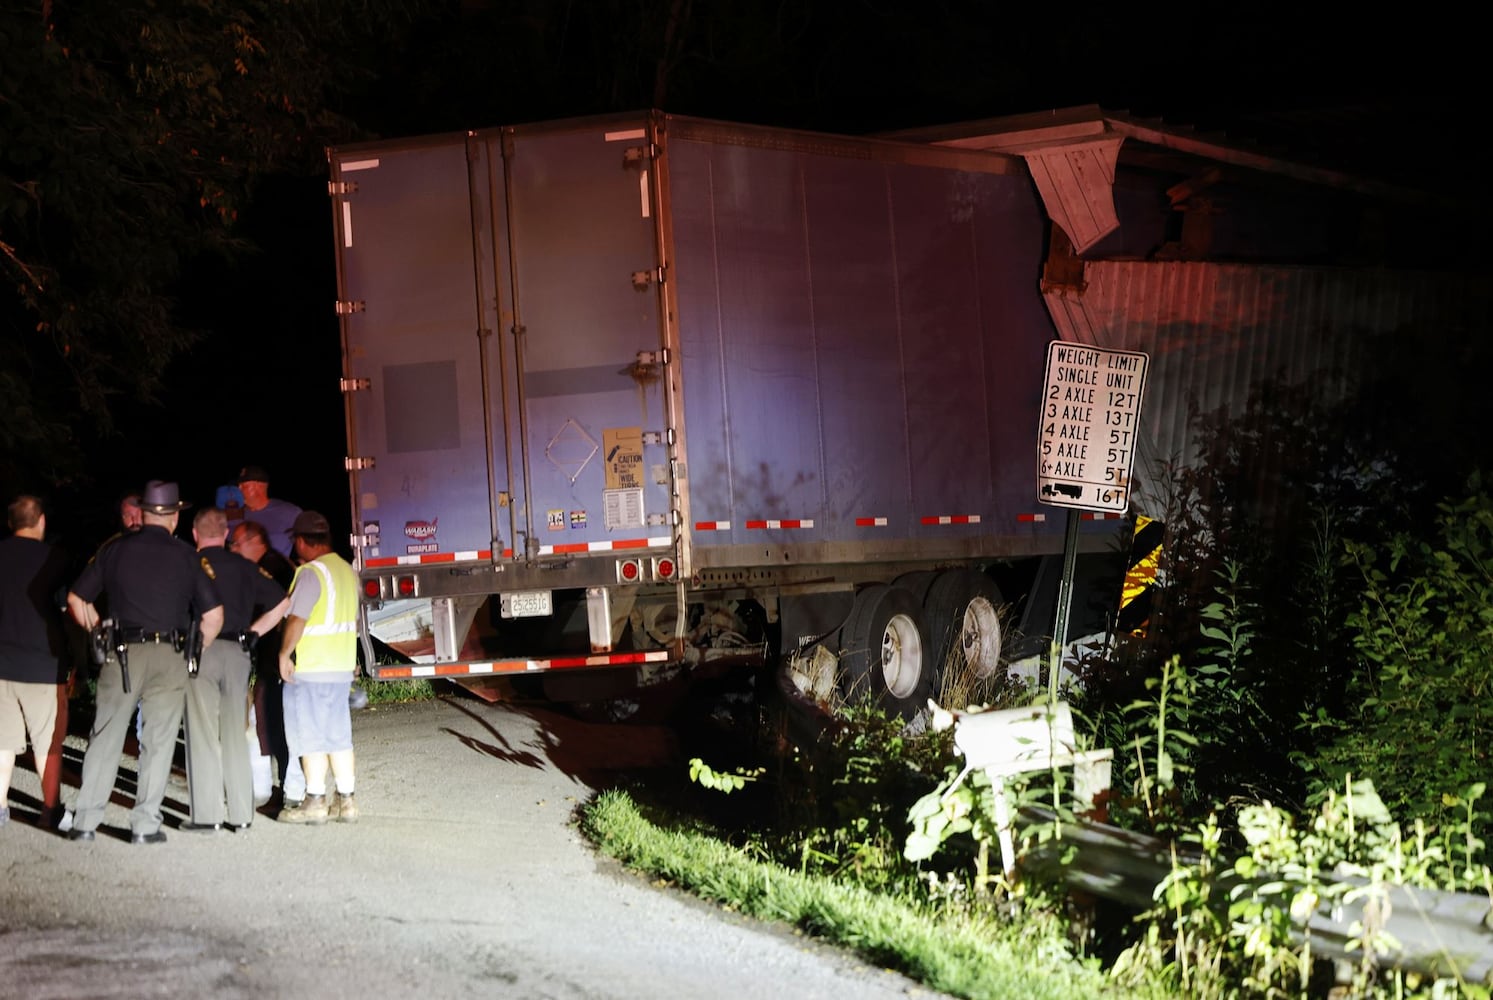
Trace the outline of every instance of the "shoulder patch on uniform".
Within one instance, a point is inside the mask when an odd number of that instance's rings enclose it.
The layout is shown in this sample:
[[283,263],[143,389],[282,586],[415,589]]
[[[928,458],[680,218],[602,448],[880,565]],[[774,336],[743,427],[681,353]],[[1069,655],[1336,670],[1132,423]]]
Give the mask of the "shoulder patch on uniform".
[[216,575],[211,565],[205,556],[199,559],[203,570],[209,578],[214,580],[216,579]]
[[274,580],[274,577],[261,566],[256,565],[255,568],[261,576],[272,581]]

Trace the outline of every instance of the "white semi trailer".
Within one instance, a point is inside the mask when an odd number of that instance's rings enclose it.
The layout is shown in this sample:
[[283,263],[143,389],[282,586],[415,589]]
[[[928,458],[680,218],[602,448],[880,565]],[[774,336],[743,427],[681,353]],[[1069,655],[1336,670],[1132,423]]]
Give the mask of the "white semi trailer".
[[[1055,332],[1038,288],[1047,224],[1022,161],[1003,155],[739,125],[648,112],[335,147],[330,153],[355,563],[361,578],[366,662],[373,677],[442,676],[479,688],[485,678],[538,673],[616,687],[714,663],[775,662],[812,647],[841,684],[863,688],[904,714],[921,708],[950,657],[986,675],[1002,664],[1002,598],[991,569],[1062,551],[1064,515],[1037,502],[1035,470],[1045,351]],[[1084,524],[1085,549],[1114,547],[1115,522]],[[405,651],[413,663],[375,663],[370,637]]]

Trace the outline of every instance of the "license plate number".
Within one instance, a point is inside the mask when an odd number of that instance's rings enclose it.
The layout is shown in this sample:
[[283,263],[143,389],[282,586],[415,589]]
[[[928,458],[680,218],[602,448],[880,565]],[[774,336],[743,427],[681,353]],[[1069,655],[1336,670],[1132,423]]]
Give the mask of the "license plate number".
[[500,599],[500,615],[505,618],[539,617],[552,615],[553,611],[551,590],[503,593]]

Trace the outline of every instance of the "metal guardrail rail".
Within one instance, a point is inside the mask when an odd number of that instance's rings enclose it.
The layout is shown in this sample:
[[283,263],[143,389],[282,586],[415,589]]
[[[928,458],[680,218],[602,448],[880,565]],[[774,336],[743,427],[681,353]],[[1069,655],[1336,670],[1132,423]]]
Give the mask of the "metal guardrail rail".
[[[1343,877],[1333,881],[1368,891],[1321,903],[1311,917],[1298,925],[1298,932],[1321,956],[1357,964],[1364,955],[1354,942],[1362,939],[1361,927],[1376,928],[1385,950],[1376,959],[1377,966],[1439,977],[1459,977],[1464,981],[1493,986],[1493,903],[1486,894],[1460,893],[1383,884],[1374,886],[1360,877]],[[1027,872],[1138,910],[1152,906],[1154,889],[1174,868],[1172,843],[1099,823],[1081,820],[1064,822],[1060,840],[1044,842],[1022,856],[1021,867]],[[1048,810],[1025,808],[1018,813],[1024,823],[1053,824],[1056,816]],[[1176,851],[1177,863],[1197,863],[1198,853]]]

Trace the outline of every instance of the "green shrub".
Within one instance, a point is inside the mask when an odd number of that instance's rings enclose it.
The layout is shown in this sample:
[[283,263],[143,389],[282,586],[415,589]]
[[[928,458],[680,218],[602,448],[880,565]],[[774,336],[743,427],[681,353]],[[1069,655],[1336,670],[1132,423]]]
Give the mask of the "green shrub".
[[1493,736],[1493,703],[1489,699],[1493,670],[1493,500],[1475,479],[1465,499],[1443,503],[1435,523],[1435,540],[1423,540],[1424,532],[1401,532],[1379,547],[1350,542],[1347,551],[1363,582],[1361,603],[1348,620],[1361,661],[1349,684],[1347,706],[1341,718],[1319,711],[1304,720],[1320,741],[1317,751],[1297,758],[1320,790],[1340,786],[1348,775],[1371,776],[1386,802],[1398,814],[1435,820],[1448,808],[1441,793],[1485,780],[1493,770],[1489,747]]

